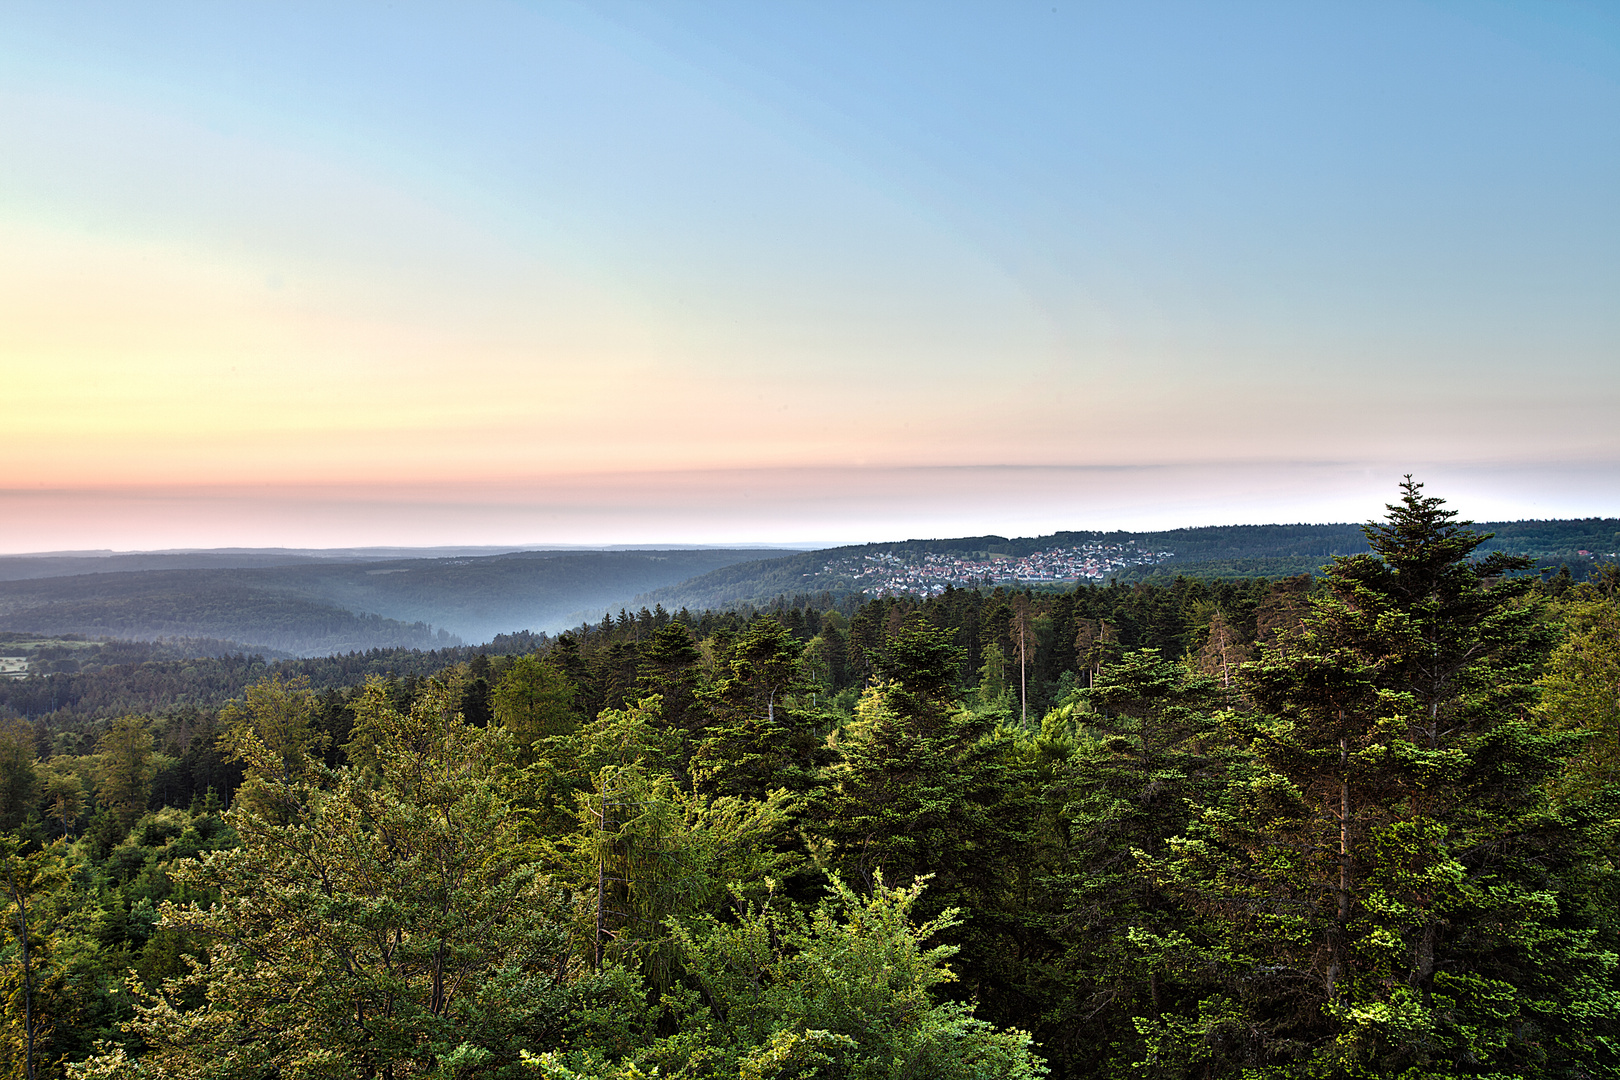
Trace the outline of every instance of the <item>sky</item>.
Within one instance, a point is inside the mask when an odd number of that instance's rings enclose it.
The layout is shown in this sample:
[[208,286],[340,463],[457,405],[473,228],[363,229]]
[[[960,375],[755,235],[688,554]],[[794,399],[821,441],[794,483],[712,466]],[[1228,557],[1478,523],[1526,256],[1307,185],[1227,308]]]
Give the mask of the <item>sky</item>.
[[1475,520],[1620,514],[1620,7],[1606,3],[990,3],[812,2],[504,3],[10,3],[0,6],[0,551],[389,544],[802,543],[1279,521],[1355,521],[1377,516],[1406,472]]

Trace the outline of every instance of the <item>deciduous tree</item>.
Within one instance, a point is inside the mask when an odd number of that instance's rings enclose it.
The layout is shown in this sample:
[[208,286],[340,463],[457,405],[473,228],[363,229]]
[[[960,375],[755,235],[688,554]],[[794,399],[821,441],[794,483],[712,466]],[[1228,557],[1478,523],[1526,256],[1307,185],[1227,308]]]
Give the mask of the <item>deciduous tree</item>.
[[[151,1046],[140,1067],[153,1077],[339,1076],[498,1075],[515,1067],[519,1049],[551,1046],[569,1022],[569,988],[582,970],[568,943],[568,910],[528,858],[514,807],[518,774],[511,740],[501,728],[473,728],[454,711],[459,690],[448,683],[428,682],[408,712],[394,707],[385,684],[373,680],[355,704],[356,732],[368,748],[368,765],[333,769],[288,798],[307,807],[295,821],[272,820],[243,805],[227,815],[243,842],[239,850],[209,852],[175,877],[220,891],[222,903],[212,908],[163,906],[163,926],[191,933],[208,944],[209,962],[143,1005],[133,1028]],[[187,1010],[181,1002],[201,994],[204,1007]],[[266,788],[285,783],[271,775],[258,776]]]

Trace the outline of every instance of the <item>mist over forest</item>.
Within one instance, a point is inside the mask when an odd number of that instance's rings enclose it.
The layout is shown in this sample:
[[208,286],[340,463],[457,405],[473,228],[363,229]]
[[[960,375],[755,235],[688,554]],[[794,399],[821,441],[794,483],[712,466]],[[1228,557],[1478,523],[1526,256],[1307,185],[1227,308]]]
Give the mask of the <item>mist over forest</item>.
[[[1615,519],[1511,523],[1490,539],[1411,483],[1385,518],[1363,526],[1281,526],[904,542],[805,552],[598,552],[71,572],[6,582],[6,619],[87,619],[95,629],[240,629],[241,638],[0,629],[0,869],[4,869],[4,1061],[18,1076],[210,1078],[313,1075],[592,1078],[934,1077],[1601,1076],[1620,1074],[1620,894],[1612,806],[1620,794],[1620,578]],[[466,644],[440,629],[339,608],[383,596],[463,614],[490,611],[504,589],[557,611],[583,594],[633,600],[555,631],[514,630]]]
[[[1359,525],[1209,526],[1160,532],[1062,532],[1032,539],[991,536],[865,544],[808,552],[735,549],[544,550],[477,554],[475,549],[403,559],[398,551],[133,553],[120,555],[0,556],[0,631],[132,640],[205,639],[235,642],[247,653],[311,656],[375,649],[430,649],[487,642],[499,634],[524,631],[554,634],[622,608],[756,609],[799,594],[864,597],[988,583],[1051,589],[1084,580],[1130,582],[1176,578],[1276,578],[1318,573],[1331,557],[1366,550]],[[1620,519],[1484,523],[1495,536],[1481,548],[1530,556],[1538,567],[1567,568],[1576,580],[1585,580],[1599,560],[1620,548]],[[1021,563],[1047,552],[1073,552],[1055,575],[1034,564],[1020,574]],[[947,573],[940,566],[946,561],[980,568]]]

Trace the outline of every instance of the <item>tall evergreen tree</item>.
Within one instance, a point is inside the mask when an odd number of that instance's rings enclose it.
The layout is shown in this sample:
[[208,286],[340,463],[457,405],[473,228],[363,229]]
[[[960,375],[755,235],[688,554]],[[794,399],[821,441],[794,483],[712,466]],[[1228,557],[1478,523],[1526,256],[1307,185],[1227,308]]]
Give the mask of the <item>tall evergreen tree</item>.
[[823,736],[799,706],[795,696],[807,688],[799,662],[803,646],[773,617],[756,618],[727,648],[720,670],[700,697],[708,712],[707,722],[693,750],[691,766],[695,786],[707,792],[761,799],[777,787],[802,792],[814,784],[816,767],[822,763]]
[[[395,708],[384,683],[372,680],[356,702],[356,737],[365,748],[364,763],[329,771],[317,766],[284,782],[273,754],[250,760],[250,784],[297,789],[228,812],[243,845],[173,870],[176,880],[218,891],[224,902],[205,909],[164,903],[162,926],[191,933],[208,945],[208,961],[140,1006],[132,1028],[149,1045],[138,1075],[187,1078],[441,1075],[463,1077],[513,1074],[520,1050],[554,1045],[568,1024],[572,983],[583,974],[569,944],[567,906],[529,861],[514,806],[520,793],[514,746],[502,728],[471,728],[456,711],[460,687],[430,680],[407,713]],[[86,1075],[130,1075],[127,1064],[117,1054],[94,1062]],[[287,823],[255,812],[257,804],[302,806],[300,818]]]
[[21,826],[40,798],[42,780],[36,761],[36,741],[33,727],[22,719],[0,720],[0,830],[16,830]]
[[1086,691],[1086,732],[1055,773],[1053,787],[1060,799],[1059,840],[1041,886],[1040,916],[1050,931],[1049,957],[1044,964],[1047,1023],[1039,1033],[1052,1059],[1070,1075],[1124,1075],[1141,1055],[1141,1041],[1132,1019],[1138,1014],[1174,1011],[1187,1003],[1198,987],[1142,959],[1142,943],[1170,941],[1188,934],[1195,917],[1186,906],[1159,889],[1139,860],[1163,855],[1167,839],[1184,831],[1196,810],[1218,800],[1231,747],[1218,731],[1210,709],[1219,692],[1215,682],[1146,648],[1103,667],[1093,687]]
[[112,826],[111,840],[121,839],[133,822],[146,810],[154,772],[153,739],[145,719],[135,716],[125,716],[112,721],[97,742],[97,758],[94,770],[96,795]]
[[840,734],[840,760],[827,771],[831,788],[814,798],[802,824],[828,866],[860,889],[873,889],[879,878],[902,886],[924,875],[933,875],[921,905],[931,915],[949,906],[960,908],[970,917],[961,930],[963,991],[980,997],[1001,995],[1009,953],[1017,952],[1016,866],[1022,858],[1032,810],[1027,800],[1033,788],[1010,734],[997,728],[995,717],[962,709],[956,688],[965,651],[951,643],[951,634],[914,616],[891,635],[883,652],[873,659],[879,680],[862,696],[855,721]]
[[1568,751],[1568,739],[1542,731],[1526,719],[1535,665],[1547,642],[1527,595],[1526,561],[1500,555],[1470,558],[1484,539],[1408,478],[1386,521],[1365,527],[1372,554],[1335,560],[1302,628],[1279,636],[1246,671],[1247,689],[1262,711],[1249,727],[1256,767],[1221,806],[1209,809],[1154,867],[1168,887],[1202,911],[1219,930],[1212,968],[1225,971],[1225,986],[1201,1000],[1195,1015],[1145,1017],[1151,1063],[1168,1070],[1237,1075],[1570,1076],[1614,1068],[1605,1048],[1616,1017],[1611,944],[1581,906],[1559,896],[1565,887],[1588,876],[1592,854],[1578,828],[1548,812],[1543,783]]

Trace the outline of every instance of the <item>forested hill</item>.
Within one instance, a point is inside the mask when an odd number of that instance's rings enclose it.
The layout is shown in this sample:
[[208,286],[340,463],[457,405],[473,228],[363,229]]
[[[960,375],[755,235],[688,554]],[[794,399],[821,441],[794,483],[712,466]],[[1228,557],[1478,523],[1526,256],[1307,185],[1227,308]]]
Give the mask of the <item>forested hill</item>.
[[[488,641],[499,634],[525,630],[554,632],[626,606],[700,610],[766,605],[779,596],[859,597],[896,593],[936,595],[949,585],[1051,587],[1080,580],[1129,582],[1157,577],[1280,578],[1316,571],[1334,555],[1366,550],[1359,525],[1210,526],[1158,532],[1062,532],[1034,539],[987,536],[871,544],[791,554],[753,549],[693,549],[614,551],[542,551],[433,558],[381,558],[365,552],[196,552],[98,557],[60,556],[0,559],[0,631],[131,639],[217,639],[239,644],[244,652],[310,656],[396,648],[432,649]],[[1566,564],[1577,581],[1585,578],[1594,561],[1619,549],[1620,519],[1488,523],[1481,527],[1498,535],[1485,547],[1528,554],[1551,566]],[[126,569],[89,573],[64,573],[88,567]]]
[[522,547],[497,546],[425,548],[375,547],[330,549],[240,548],[160,551],[118,551],[104,550],[49,552],[20,555],[0,555],[0,581],[8,581],[147,570],[238,569],[306,565],[325,565],[405,559],[440,559],[497,556],[525,551]]
[[759,558],[761,550],[684,549],[655,551],[541,551],[477,557],[351,560],[299,560],[290,565],[138,570],[0,581],[0,631],[147,639],[185,637],[227,638],[248,647],[308,656],[383,648],[438,648],[466,641],[486,641],[503,632],[562,628],[581,612],[618,608],[640,592],[680,582],[731,563]]
[[[732,564],[681,584],[650,591],[636,598],[635,603],[696,610],[746,605],[765,606],[778,596],[817,594],[939,593],[945,586],[982,583],[1040,585],[1082,580],[1127,582],[1180,575],[1202,578],[1277,578],[1316,573],[1333,557],[1368,551],[1360,523],[1209,526],[1156,532],[1066,531],[1031,539],[985,536],[858,545]],[[1531,556],[1542,566],[1568,566],[1576,580],[1584,580],[1594,563],[1620,551],[1620,518],[1481,523],[1478,530],[1496,534],[1480,548],[1481,553],[1499,550]]]

